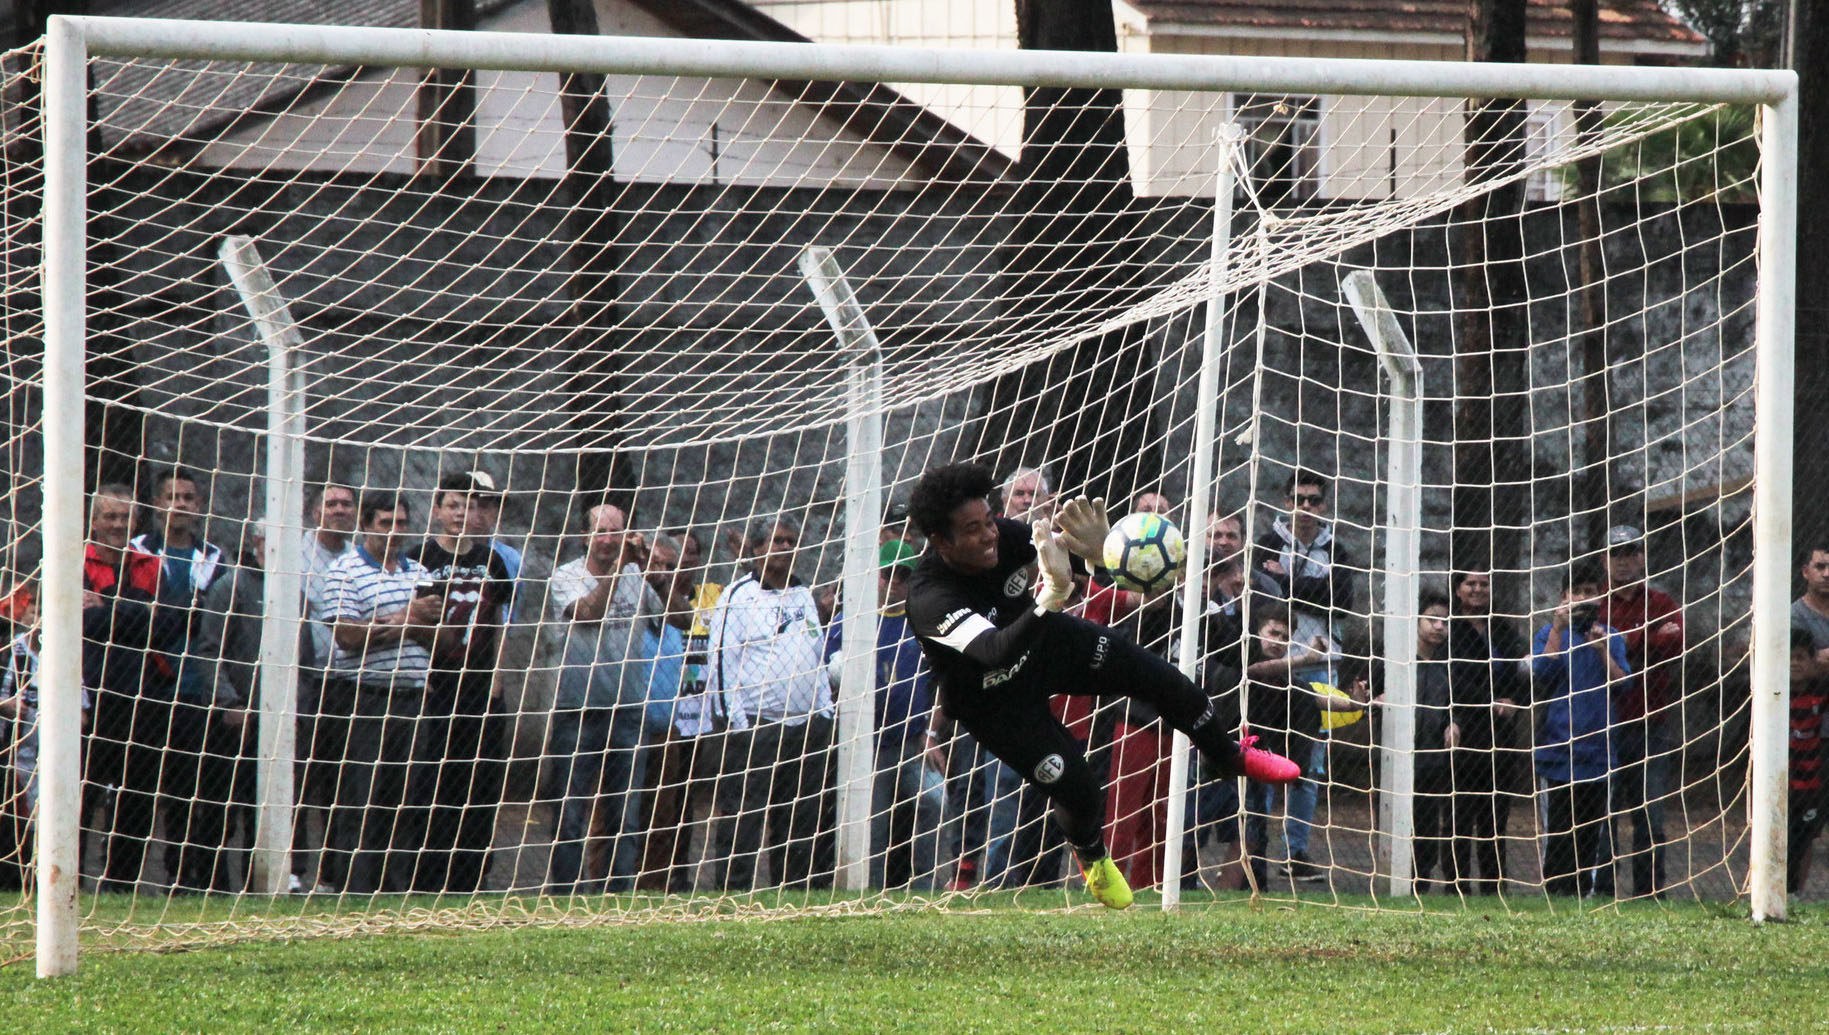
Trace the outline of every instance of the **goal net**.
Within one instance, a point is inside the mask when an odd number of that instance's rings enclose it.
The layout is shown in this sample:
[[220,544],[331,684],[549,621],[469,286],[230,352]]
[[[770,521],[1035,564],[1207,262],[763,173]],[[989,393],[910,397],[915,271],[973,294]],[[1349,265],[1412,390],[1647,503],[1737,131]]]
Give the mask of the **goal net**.
[[[1286,791],[1239,785],[1185,755],[1154,713],[1121,697],[1058,697],[1053,706],[1107,787],[1107,845],[1145,901],[1219,907],[1263,897],[1393,910],[1580,908],[1653,895],[1733,901],[1770,865],[1751,833],[1770,820],[1770,709],[1753,674],[1754,558],[1769,558],[1762,615],[1786,604],[1787,532],[1756,531],[1752,502],[1767,482],[1788,506],[1788,473],[1754,465],[1770,441],[1759,345],[1768,211],[1760,130],[1782,88],[1763,75],[1614,69],[1481,79],[1479,69],[962,54],[517,35],[278,30],[87,19],[83,96],[63,96],[44,44],[5,55],[5,610],[14,635],[4,686],[6,816],[0,932],[20,957],[47,906],[32,893],[46,851],[66,852],[85,946],[159,946],[368,929],[584,923],[980,905],[1062,909],[1089,903],[1040,793],[939,712],[899,600],[927,542],[905,505],[925,469],[967,459],[993,471],[1000,513],[1033,518],[1082,493],[1165,514],[1189,535],[1193,578],[1149,601],[1088,579],[1073,607],[1163,653],[1308,775]],[[1480,90],[1589,98],[1475,100]]]

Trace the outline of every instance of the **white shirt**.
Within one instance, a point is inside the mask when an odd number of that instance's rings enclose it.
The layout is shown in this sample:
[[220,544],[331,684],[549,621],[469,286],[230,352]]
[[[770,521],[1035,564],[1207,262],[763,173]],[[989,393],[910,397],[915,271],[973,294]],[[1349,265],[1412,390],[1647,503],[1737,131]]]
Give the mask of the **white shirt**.
[[302,579],[306,624],[309,640],[309,655],[300,658],[300,664],[307,668],[324,669],[332,659],[335,651],[332,623],[326,591],[329,574],[336,562],[355,553],[354,536],[346,537],[342,550],[334,551],[324,545],[315,531],[304,533],[301,555]]
[[[575,604],[594,592],[601,581],[601,577],[588,571],[587,557],[581,557],[555,568],[549,581],[548,604],[551,621],[570,622],[577,620],[567,611]],[[640,567],[630,562],[615,575],[620,585],[613,586],[606,602],[603,618],[635,618],[642,599],[650,593],[641,578]],[[634,579],[634,592],[625,592],[625,579]]]
[[763,586],[753,574],[746,574],[723,590],[711,617],[706,686],[708,693],[721,694],[732,731],[773,722],[799,727],[815,714],[830,716],[833,702],[823,658],[824,638],[814,597],[807,587],[797,585],[774,591]]

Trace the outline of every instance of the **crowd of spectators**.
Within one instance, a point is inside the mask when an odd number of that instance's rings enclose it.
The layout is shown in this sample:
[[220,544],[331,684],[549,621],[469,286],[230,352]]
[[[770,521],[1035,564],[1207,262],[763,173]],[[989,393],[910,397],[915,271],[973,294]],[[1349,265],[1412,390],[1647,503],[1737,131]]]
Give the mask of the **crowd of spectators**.
[[[312,492],[303,539],[293,890],[326,893],[467,892],[514,883],[513,873],[490,873],[502,832],[514,724],[503,651],[512,626],[536,622],[555,681],[533,805],[551,822],[543,885],[548,894],[831,887],[835,866],[838,699],[848,601],[798,578],[801,527],[784,513],[723,534],[735,566],[723,575],[693,530],[653,530],[610,503],[590,508],[544,584],[526,579],[520,555],[496,537],[503,494],[486,472],[444,478],[418,521],[404,495],[331,483]],[[1414,870],[1418,889],[1491,896],[1518,873],[1505,851],[1516,802],[1533,801],[1536,823],[1509,839],[1539,838],[1542,882],[1551,894],[1611,895],[1629,873],[1637,895],[1661,895],[1684,631],[1677,601],[1647,584],[1643,534],[1621,525],[1567,571],[1561,599],[1531,638],[1492,611],[1492,573],[1466,570],[1419,598],[1414,675]],[[142,500],[126,485],[103,484],[91,495],[83,573],[84,861],[99,891],[120,891],[157,878],[175,892],[233,891],[247,881],[253,836],[262,596],[260,542],[234,558],[204,536],[205,483],[174,467],[155,473]],[[1188,850],[1176,873],[1164,869],[1171,735],[1147,706],[1102,707],[1058,698],[1057,711],[1101,773],[1113,858],[1137,887],[1192,880],[1201,850],[1218,852],[1218,887],[1329,879],[1310,836],[1338,734],[1386,704],[1389,665],[1344,650],[1345,618],[1361,613],[1358,563],[1333,536],[1328,479],[1297,470],[1257,541],[1247,544],[1242,510],[1220,508],[1207,525],[1199,680],[1230,720],[1303,767],[1304,779],[1282,791],[1194,773],[1187,799]],[[927,889],[1047,885],[1063,878],[1065,854],[1039,796],[938,712],[902,605],[923,547],[898,504],[885,515],[878,544],[875,671],[869,874],[874,887]],[[1792,883],[1802,880],[1824,813],[1820,767],[1829,678],[1829,547],[1806,555],[1804,596],[1794,605]],[[0,603],[16,630],[0,678],[7,804],[0,827],[0,881],[21,879],[36,784],[37,610],[29,584]],[[1083,579],[1073,607],[1176,659],[1181,595],[1120,591],[1097,573]],[[1002,483],[997,513],[1029,522],[1053,514],[1055,491],[1044,469],[1019,466]],[[1175,515],[1176,500],[1146,491],[1127,508]],[[1282,819],[1282,849],[1272,857],[1272,821]]]

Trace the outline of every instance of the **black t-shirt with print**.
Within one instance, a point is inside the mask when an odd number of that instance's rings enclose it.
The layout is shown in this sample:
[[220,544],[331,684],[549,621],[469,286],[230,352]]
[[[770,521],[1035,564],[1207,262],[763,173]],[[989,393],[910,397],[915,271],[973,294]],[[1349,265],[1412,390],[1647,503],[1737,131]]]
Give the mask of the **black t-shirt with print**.
[[512,597],[514,583],[505,561],[486,540],[480,540],[456,555],[433,539],[427,539],[404,552],[426,570],[417,595],[435,594],[442,597],[444,604],[440,621],[440,641],[454,633],[454,643],[433,650],[432,669],[444,671],[492,672],[495,668],[503,614]]

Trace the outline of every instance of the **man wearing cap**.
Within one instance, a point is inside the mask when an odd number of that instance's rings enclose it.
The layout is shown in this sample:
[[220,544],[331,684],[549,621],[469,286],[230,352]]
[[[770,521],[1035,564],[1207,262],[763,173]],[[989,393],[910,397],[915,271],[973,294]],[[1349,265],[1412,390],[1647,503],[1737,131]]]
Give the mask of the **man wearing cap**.
[[425,845],[414,879],[415,891],[477,891],[485,875],[504,778],[501,693],[496,677],[515,582],[507,562],[491,541],[501,506],[501,492],[487,472],[472,471],[443,478],[435,496],[433,520],[438,533],[403,552],[425,572],[417,593],[441,601],[440,632],[433,647],[407,822],[424,831]]
[[[928,765],[929,717],[932,701],[919,646],[906,617],[907,583],[920,555],[907,543],[896,538],[879,546],[879,606],[877,628],[875,716],[876,744],[871,818],[870,879],[873,888],[911,887],[930,891],[937,886],[938,846],[945,802],[945,773]],[[829,671],[835,694],[843,674],[842,616],[828,627],[826,646]]]
[[[1611,808],[1616,856],[1623,840],[1623,826],[1629,820],[1634,828],[1630,853],[1637,895],[1662,895],[1666,886],[1662,801],[1670,792],[1669,770],[1676,748],[1671,729],[1676,710],[1673,692],[1680,674],[1684,643],[1683,618],[1675,598],[1647,585],[1643,534],[1636,526],[1616,525],[1606,532],[1608,582],[1599,620],[1622,632],[1632,673],[1639,674],[1616,693],[1614,740],[1618,763],[1611,777]],[[1596,885],[1603,891],[1612,889],[1612,874],[1596,874]]]

